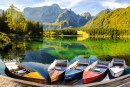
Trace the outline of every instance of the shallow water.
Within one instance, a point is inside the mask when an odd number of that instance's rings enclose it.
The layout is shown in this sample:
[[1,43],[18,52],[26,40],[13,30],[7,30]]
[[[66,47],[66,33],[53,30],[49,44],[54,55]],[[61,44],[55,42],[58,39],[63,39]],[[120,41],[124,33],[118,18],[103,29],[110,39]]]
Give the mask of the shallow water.
[[[85,40],[82,41],[77,38],[79,37],[75,37],[67,38],[68,37],[62,38],[60,37],[51,39],[49,38],[36,38],[32,37],[34,38],[30,38],[30,41],[20,42],[16,42],[8,44],[2,44],[1,42],[0,51],[0,71],[2,75],[7,76],[8,76],[5,70],[5,68],[4,61],[17,60],[17,57],[20,57],[19,61],[23,64],[32,68],[39,72],[41,75],[47,79],[47,83],[45,84],[51,84],[49,80],[48,78],[48,74],[47,70],[50,64],[56,59],[68,59],[70,62],[70,64],[77,60],[78,59],[90,59],[90,61],[91,63],[97,60],[111,61],[113,57],[114,58],[125,59],[128,66],[130,66],[130,42],[129,38],[89,38]],[[69,85],[77,85],[82,84],[82,76],[80,76],[80,77],[71,81],[67,81],[62,78],[58,81],[53,83],[52,84],[58,85],[56,84]],[[95,81],[93,82],[100,81],[105,81],[111,79],[113,79],[112,78],[109,73],[105,73],[107,74]],[[130,67],[126,67],[124,75],[130,73]]]

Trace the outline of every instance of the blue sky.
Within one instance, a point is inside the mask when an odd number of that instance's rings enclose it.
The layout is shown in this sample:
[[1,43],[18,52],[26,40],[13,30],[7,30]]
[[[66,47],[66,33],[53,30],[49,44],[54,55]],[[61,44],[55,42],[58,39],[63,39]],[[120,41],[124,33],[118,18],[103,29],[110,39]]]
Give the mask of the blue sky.
[[119,8],[125,8],[129,6],[130,6],[130,0],[0,0],[0,9],[4,9],[5,10],[12,4],[18,8],[20,8],[20,9],[22,12],[24,8],[27,7],[34,7],[49,6],[55,3],[56,4],[57,4],[62,8],[69,8],[67,9],[71,8],[75,13],[80,14],[86,12],[90,12],[93,16],[95,15],[102,10],[107,9],[105,8],[110,8],[114,10],[114,9]]

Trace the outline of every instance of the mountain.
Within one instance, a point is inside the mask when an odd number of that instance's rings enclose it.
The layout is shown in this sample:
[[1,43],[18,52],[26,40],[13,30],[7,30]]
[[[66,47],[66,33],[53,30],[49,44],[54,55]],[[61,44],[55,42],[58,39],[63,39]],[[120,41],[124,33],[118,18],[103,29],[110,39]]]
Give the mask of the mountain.
[[92,22],[99,18],[107,14],[112,11],[112,10],[108,8],[108,9],[103,10],[100,12],[90,20],[89,20],[85,26],[86,27],[87,27],[92,23],[94,23]]
[[[88,21],[92,19],[92,17],[90,13],[88,12],[85,13],[83,13],[79,15],[83,17],[84,20],[85,18],[85,21],[80,20],[79,22],[81,26],[84,26]],[[82,23],[82,24],[81,25],[81,23]]]
[[55,29],[60,28],[60,29],[68,27],[79,27],[83,26],[92,18],[90,13],[89,12],[81,14],[82,15],[78,15],[70,9],[68,10],[67,10],[60,14],[57,18],[55,22],[56,23],[50,23],[52,24],[48,23],[44,23],[43,25],[43,29]]
[[63,21],[52,23],[43,23],[43,28],[44,30],[48,30],[61,29],[68,27],[71,27],[69,23],[69,20],[63,20]]
[[1,9],[0,9],[0,13],[1,15],[3,10]]
[[56,20],[56,22],[60,22],[66,20],[68,20],[71,27],[72,26],[78,27],[79,26],[79,22],[80,16],[79,15],[75,15],[77,14],[72,11],[71,10],[71,9],[68,10],[60,14]]
[[[86,13],[88,14],[84,13],[84,15],[80,15],[82,16],[75,14],[77,13],[75,13],[70,9],[68,10],[67,10],[59,15],[57,19],[56,18],[56,22],[60,22],[64,20],[68,20],[70,25],[70,26],[77,27],[83,26],[83,25],[87,23],[87,21],[91,19],[91,15],[90,13]],[[90,18],[88,18],[89,16]]]
[[103,17],[98,18],[91,23],[88,28],[93,28],[93,29],[97,28],[101,29],[99,28],[113,29],[130,29],[130,6],[126,8],[119,8],[110,12],[109,13],[102,16]]
[[45,6],[41,7],[29,8],[31,7],[24,8],[23,14],[24,14],[26,19],[35,21],[39,21],[41,23],[49,22],[50,23],[54,23],[57,17],[67,9],[61,9],[58,4],[53,4],[50,6]]

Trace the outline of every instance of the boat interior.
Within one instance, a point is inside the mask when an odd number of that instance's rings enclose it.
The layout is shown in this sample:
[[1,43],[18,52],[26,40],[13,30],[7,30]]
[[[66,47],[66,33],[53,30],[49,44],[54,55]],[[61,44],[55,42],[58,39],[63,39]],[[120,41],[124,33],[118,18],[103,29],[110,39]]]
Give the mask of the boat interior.
[[53,77],[59,74],[64,72],[65,71],[57,70],[53,70],[49,71],[50,78],[51,77]]
[[117,67],[122,68],[124,67],[124,64],[120,63],[115,63],[114,61],[113,66],[113,67]]
[[79,70],[83,71],[88,65],[89,64],[78,64],[80,63],[76,64],[77,65],[69,69]]
[[82,71],[85,70],[88,65],[89,65],[89,61],[83,61],[79,60],[79,62],[74,66],[69,69],[80,70]]
[[105,70],[106,72],[107,67],[96,66],[92,71],[93,72],[99,74],[104,72]]
[[100,74],[104,72],[104,70],[105,72],[108,67],[108,64],[110,63],[104,62],[98,62],[96,66],[90,69],[90,71],[94,72],[95,73]]
[[55,67],[51,68],[55,70],[64,71],[66,69],[67,65],[67,61],[58,61],[57,59]]
[[[11,72],[19,76],[23,76],[31,72],[32,72],[32,70],[28,69],[23,65],[20,65],[15,62],[10,62],[12,63],[6,63],[6,65],[10,72]],[[23,68],[23,66],[24,66],[24,67]],[[35,71],[33,71],[33,72],[34,72]]]
[[124,63],[124,60],[114,60],[114,62]]
[[66,70],[67,66],[67,61],[64,61],[56,60],[56,63],[54,67],[52,68],[51,69],[49,72],[50,77],[52,77],[58,74],[62,73]]

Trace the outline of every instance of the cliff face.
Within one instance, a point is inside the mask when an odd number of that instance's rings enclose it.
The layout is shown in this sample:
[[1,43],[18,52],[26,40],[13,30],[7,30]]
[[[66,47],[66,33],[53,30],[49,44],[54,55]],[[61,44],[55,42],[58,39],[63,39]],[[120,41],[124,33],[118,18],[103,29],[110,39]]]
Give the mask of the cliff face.
[[81,17],[79,22],[81,26],[84,26],[88,21],[92,19],[92,17],[90,13],[88,12],[84,13],[83,13],[80,15]]
[[43,29],[45,30],[58,29],[62,29],[68,27],[70,27],[70,22],[67,20],[63,20],[63,21],[52,23],[43,23]]
[[57,18],[55,22],[56,23],[49,24],[51,23],[44,23],[43,25],[43,29],[55,29],[60,28],[60,29],[68,27],[79,27],[83,26],[92,18],[90,13],[89,12],[81,14],[82,15],[78,15],[75,13],[70,9],[68,10],[67,10],[60,14]]
[[1,8],[0,10],[0,14],[1,14],[3,10]]
[[92,18],[91,17],[90,13],[85,13],[80,16],[81,15],[78,15],[75,13],[70,9],[68,10],[67,10],[59,15],[57,19],[56,18],[56,22],[60,22],[64,20],[68,20],[69,21],[69,25],[75,27],[79,27],[85,25],[87,22],[88,21]]
[[73,26],[78,27],[79,25],[79,15],[77,15],[72,11],[70,9],[60,14],[56,20],[56,22],[60,22],[64,20],[68,20],[70,22],[70,26]]
[[41,23],[49,22],[50,23],[54,23],[56,19],[59,15],[59,14],[63,13],[66,9],[62,9],[58,6],[60,5],[54,4],[50,5],[52,6],[47,6],[32,8],[28,7],[24,9],[23,13],[24,13],[26,19],[35,21],[39,21]]

